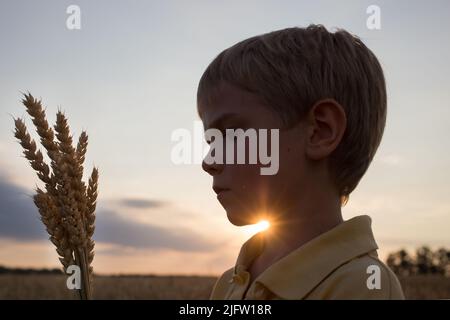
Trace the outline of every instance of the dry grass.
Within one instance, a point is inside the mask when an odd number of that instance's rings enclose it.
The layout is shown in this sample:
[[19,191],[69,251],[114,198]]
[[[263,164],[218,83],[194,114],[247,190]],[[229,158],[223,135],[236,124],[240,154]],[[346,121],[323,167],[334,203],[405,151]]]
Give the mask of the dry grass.
[[399,279],[401,283],[406,297],[410,299],[450,299],[450,277],[437,276],[429,275],[418,275],[414,276],[404,277]]
[[[95,276],[96,290],[93,296],[94,299],[208,299],[211,291],[216,279],[212,277],[162,276],[122,276],[118,277],[104,276]],[[74,299],[73,295],[65,286],[66,277],[62,275],[0,275],[0,299]]]
[[[103,276],[95,276],[96,288],[93,298],[98,299],[208,299],[216,279],[212,277],[155,276],[123,276],[119,277]],[[66,277],[62,275],[0,275],[0,299],[74,299],[73,295],[65,286]],[[400,279],[407,299],[450,299],[450,278],[427,276],[416,276]]]
[[85,131],[81,132],[76,149],[73,147],[72,137],[65,114],[58,110],[54,130],[48,124],[45,113],[40,100],[35,99],[31,94],[24,94],[23,103],[28,113],[32,117],[33,123],[51,162],[50,167],[44,162],[42,151],[37,150],[36,142],[30,136],[23,120],[19,118],[15,119],[15,136],[19,141],[24,150],[23,154],[36,172],[39,179],[44,182],[46,191],[37,188],[33,200],[49,235],[49,239],[55,246],[65,272],[70,265],[78,265],[81,270],[81,287],[79,291],[81,299],[89,299],[92,294],[93,270],[91,265],[94,257],[94,242],[92,238],[94,231],[95,213],[98,184],[98,170],[94,167],[87,187],[82,180],[83,174],[83,165],[88,143],[88,137]]

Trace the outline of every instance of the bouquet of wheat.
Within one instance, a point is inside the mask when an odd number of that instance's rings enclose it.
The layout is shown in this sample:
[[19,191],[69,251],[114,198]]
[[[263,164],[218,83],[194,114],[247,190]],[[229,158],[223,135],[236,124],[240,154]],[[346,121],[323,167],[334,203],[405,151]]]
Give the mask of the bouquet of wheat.
[[92,299],[94,244],[93,238],[98,182],[98,169],[94,167],[87,185],[82,181],[83,173],[83,164],[87,149],[88,137],[85,131],[81,133],[76,149],[72,144],[72,138],[67,120],[64,114],[58,109],[56,122],[54,126],[57,140],[54,139],[55,133],[48,124],[41,102],[28,93],[24,95],[22,101],[31,117],[40,138],[41,143],[46,150],[51,163],[51,172],[49,167],[44,161],[42,152],[36,148],[36,143],[30,136],[23,120],[19,118],[15,119],[15,136],[19,141],[24,150],[23,152],[40,179],[45,183],[45,191],[37,187],[33,200],[39,211],[40,217],[46,228],[50,240],[55,246],[65,273],[70,266],[79,266],[81,287],[77,290],[81,299]]

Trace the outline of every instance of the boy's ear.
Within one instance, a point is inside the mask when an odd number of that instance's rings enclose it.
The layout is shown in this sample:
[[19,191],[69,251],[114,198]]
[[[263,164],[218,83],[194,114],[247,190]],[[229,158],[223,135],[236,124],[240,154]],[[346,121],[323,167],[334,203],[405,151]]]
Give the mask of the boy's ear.
[[325,99],[317,102],[310,110],[307,116],[306,123],[306,133],[305,150],[307,157],[313,160],[319,160],[328,157],[338,146],[344,134],[347,123],[346,115],[345,111],[341,105],[333,99]]

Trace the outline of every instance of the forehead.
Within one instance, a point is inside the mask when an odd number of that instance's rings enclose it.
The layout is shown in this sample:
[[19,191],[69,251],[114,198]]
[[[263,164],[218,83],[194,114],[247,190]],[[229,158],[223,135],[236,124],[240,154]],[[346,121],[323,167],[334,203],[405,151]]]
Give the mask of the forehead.
[[275,118],[274,112],[257,95],[239,88],[229,83],[222,82],[213,89],[209,101],[204,100],[198,104],[198,111],[205,128],[209,128],[221,118],[227,118],[228,115],[233,115],[233,118],[239,118],[257,121],[262,119],[260,118],[267,118],[266,121]]

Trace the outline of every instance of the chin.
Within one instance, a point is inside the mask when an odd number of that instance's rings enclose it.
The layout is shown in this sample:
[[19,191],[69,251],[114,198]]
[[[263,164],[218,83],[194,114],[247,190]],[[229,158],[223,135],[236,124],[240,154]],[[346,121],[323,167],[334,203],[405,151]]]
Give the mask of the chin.
[[226,210],[227,214],[227,217],[230,222],[231,223],[236,226],[244,226],[249,225],[255,223],[248,218],[242,213],[242,211],[237,212],[232,210]]
[[241,208],[237,209],[226,208],[227,217],[228,219],[233,225],[238,226],[242,226],[251,225],[257,223],[259,220],[257,216],[255,216],[253,212],[247,212]]

